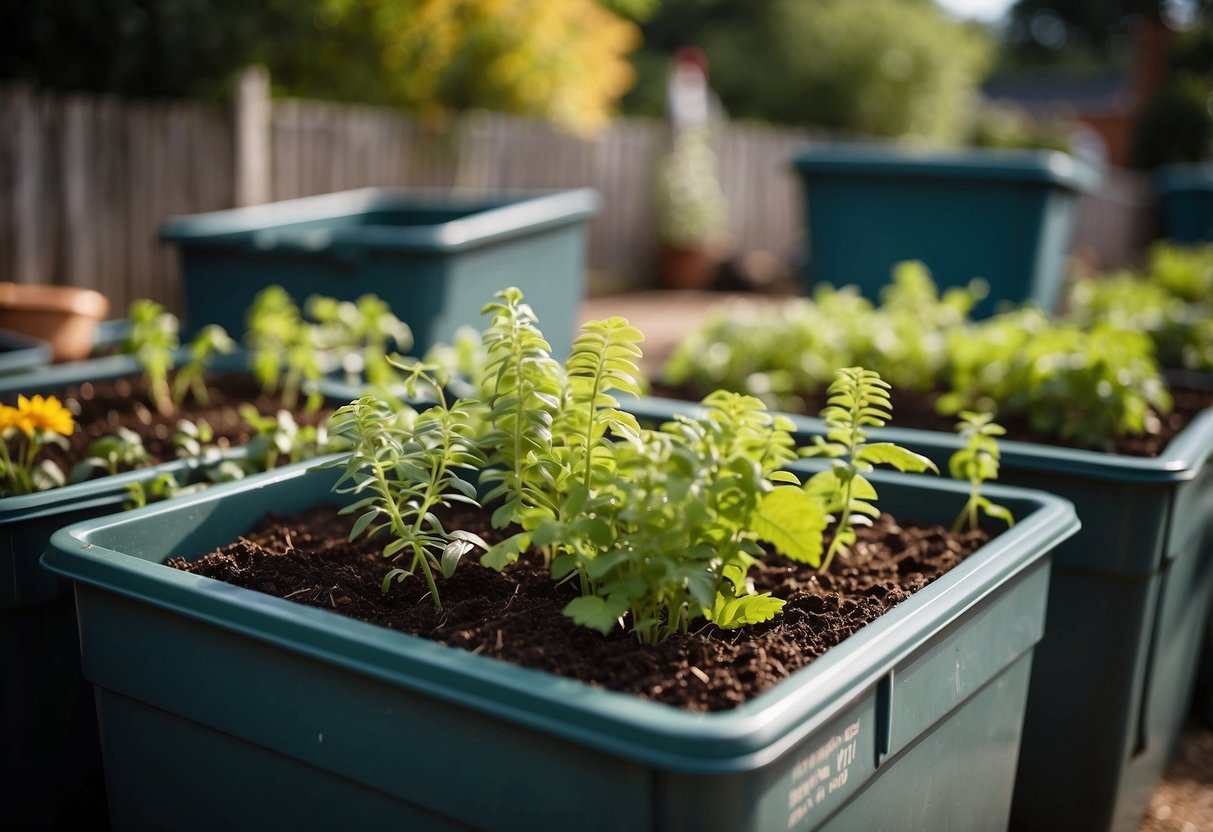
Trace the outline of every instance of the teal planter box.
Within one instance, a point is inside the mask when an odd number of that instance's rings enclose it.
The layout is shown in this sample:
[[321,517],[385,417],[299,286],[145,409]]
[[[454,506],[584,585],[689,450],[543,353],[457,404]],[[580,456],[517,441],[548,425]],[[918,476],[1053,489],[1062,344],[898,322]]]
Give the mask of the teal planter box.
[[1049,311],[1055,310],[1061,298],[1065,258],[1072,229],[1075,204],[1080,193],[1094,188],[1100,178],[1096,170],[1063,153],[1028,151],[923,151],[872,145],[822,145],[799,153],[792,162],[803,186],[807,233],[806,288],[818,283],[857,285],[865,296],[877,300],[880,289],[889,282],[893,265],[904,260],[923,260],[941,290],[984,277],[990,293],[973,311],[978,318],[992,314],[1001,300],[1017,304],[1032,301]]
[[[1000,482],[1049,491],[1073,502],[1084,528],[1055,551],[1045,636],[1036,649],[1013,807],[1013,827],[1025,830],[1135,830],[1177,742],[1190,702],[1213,580],[1210,519],[1213,514],[1213,410],[1201,413],[1157,458],[1150,459],[1003,440]],[[942,469],[960,443],[954,434],[911,429],[882,428],[871,431],[873,438],[897,443],[930,457]],[[653,421],[696,408],[688,402],[650,398],[624,402],[624,409]],[[821,420],[793,416],[799,441],[825,433]]]
[[[244,533],[266,510],[288,512],[338,500],[329,492],[337,472],[309,472],[298,466],[160,505],[58,531],[42,563],[76,583],[85,673],[96,687],[113,827],[211,829],[218,825],[442,829],[726,830],[915,828],[967,830],[1005,826],[1033,645],[1041,633],[1050,549],[1078,527],[1071,505],[1047,495],[1011,489],[990,489],[1024,519],[1016,527],[789,679],[734,711],[698,715],[523,668],[165,567],[166,555],[203,553]],[[882,505],[903,517],[949,521],[965,500],[956,484],[881,475]]]
[[5,329],[0,329],[0,376],[27,372],[50,363],[51,353],[49,345],[44,341]]
[[268,285],[281,284],[301,304],[313,293],[349,300],[370,292],[381,297],[413,331],[417,355],[436,342],[449,341],[460,325],[480,326],[480,310],[496,291],[511,285],[520,287],[544,325],[555,355],[564,356],[570,347],[583,294],[587,221],[598,205],[597,193],[589,188],[544,194],[483,196],[433,191],[369,188],[172,219],[161,228],[161,239],[176,244],[180,250],[186,319],[191,328],[217,322],[238,340],[245,329],[244,313],[257,293]]
[[[0,805],[0,829],[53,828],[97,828],[105,813],[96,719],[91,688],[81,675],[76,613],[70,584],[43,569],[38,562],[53,531],[70,523],[121,511],[129,497],[126,486],[168,471],[187,482],[199,466],[199,460],[178,460],[34,494],[0,498],[0,651],[5,667],[0,694],[0,749],[4,749],[0,780],[5,785]],[[0,379],[0,401],[12,403],[19,394],[56,394],[79,383],[139,374],[138,367],[131,356],[114,356],[45,367],[33,372]],[[242,367],[243,355],[224,357],[221,366]]]
[[[178,461],[38,493],[0,498],[0,652],[5,665],[0,693],[0,748],[4,749],[0,775],[5,797],[0,802],[0,829],[95,827],[104,820],[104,794],[95,712],[90,690],[80,671],[76,614],[69,584],[44,570],[37,564],[53,531],[69,523],[120,511],[128,498],[126,485],[168,470],[185,479],[191,463]],[[118,357],[60,365],[0,379],[0,400],[11,403],[18,394],[52,394],[78,382],[132,374],[136,371],[132,358]]]
[[1155,172],[1154,181],[1161,200],[1164,229],[1168,238],[1181,243],[1213,242],[1213,164],[1165,165]]

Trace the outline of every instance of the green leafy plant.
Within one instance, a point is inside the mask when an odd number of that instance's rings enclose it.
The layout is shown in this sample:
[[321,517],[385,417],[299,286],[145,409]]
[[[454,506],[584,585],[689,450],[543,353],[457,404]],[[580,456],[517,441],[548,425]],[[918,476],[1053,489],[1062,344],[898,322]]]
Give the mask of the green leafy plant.
[[[863,474],[879,463],[910,471],[935,468],[928,460],[889,443],[866,444],[865,427],[883,424],[889,417],[887,384],[861,367],[843,371],[831,389],[831,436],[822,451],[841,460],[805,485],[783,468],[796,457],[790,421],[769,412],[759,398],[720,390],[704,398],[699,416],[680,416],[654,430],[619,409],[616,393],[637,394],[641,333],[620,317],[584,323],[565,363],[555,361],[521,292],[510,287],[484,307],[491,321],[484,335],[484,376],[473,387],[479,394],[447,406],[438,379],[428,380],[439,392],[440,404],[420,413],[368,395],[339,410],[330,420],[330,431],[352,443],[351,455],[328,464],[343,469],[335,490],[359,497],[343,511],[358,514],[350,536],[388,532],[384,556],[409,560],[386,573],[383,589],[420,572],[436,605],[440,605],[438,578],[451,576],[464,555],[479,547],[482,565],[501,570],[527,552],[541,554],[553,580],[575,584],[578,593],[563,610],[575,623],[606,633],[623,625],[642,643],[655,644],[704,619],[725,630],[764,621],[778,613],[785,602],[754,591],[747,574],[763,554],[762,542],[785,556],[824,569],[842,547],[856,538],[852,527],[874,513],[875,492]],[[491,506],[491,524],[504,535],[490,546],[475,534],[444,528],[440,509],[455,503]],[[840,522],[823,564],[824,534],[832,513]],[[480,470],[479,491],[459,472]],[[398,365],[419,379],[429,371]]]
[[74,466],[71,473],[71,481],[76,482],[85,480],[98,471],[111,475],[133,468],[148,461],[150,457],[139,434],[129,428],[118,427],[115,434],[101,437],[90,442],[86,451],[86,458]]
[[1067,302],[1069,318],[1083,328],[1103,324],[1146,334],[1153,342],[1159,363],[1165,368],[1213,372],[1213,246],[1180,246],[1163,241],[1151,247],[1147,267],[1141,272],[1125,271],[1110,275],[1089,276],[1076,280],[1071,287]]
[[382,552],[389,559],[408,558],[406,567],[392,568],[382,581],[385,593],[393,581],[399,581],[420,572],[426,580],[432,602],[439,609],[443,608],[435,575],[452,576],[462,557],[474,548],[489,549],[488,544],[470,531],[446,530],[435,512],[444,506],[460,502],[477,505],[474,485],[459,476],[460,470],[471,470],[484,466],[485,460],[473,438],[474,422],[461,403],[436,405],[419,414],[411,410],[397,411],[371,395],[338,409],[330,418],[330,431],[350,442],[350,454],[327,467],[342,467],[342,474],[335,487],[336,493],[367,494],[344,508],[343,513],[361,513],[354,524],[349,538],[386,531],[392,536]]
[[324,425],[299,425],[290,411],[284,409],[271,416],[260,414],[251,404],[242,404],[239,409],[242,416],[256,433],[245,447],[244,467],[249,473],[272,470],[282,464],[293,463],[346,448],[346,443],[338,437],[332,436]]
[[[246,314],[246,345],[250,352],[251,370],[267,395],[278,393],[287,409],[295,409],[306,382],[313,382],[323,376],[325,370],[318,329],[305,323],[298,307],[282,286],[272,285],[258,293]],[[309,410],[317,410],[322,402],[322,395],[312,390],[306,403]]]
[[860,296],[854,287],[818,287],[810,299],[781,300],[778,306],[731,305],[723,309],[678,345],[662,373],[666,383],[707,391],[719,387],[755,395],[777,409],[807,412],[807,403],[828,387],[838,366],[876,367],[897,388],[926,392],[932,390],[949,367],[948,332],[967,326],[970,310],[987,292],[981,280],[939,293],[923,263],[909,260],[894,267],[891,283],[882,293],[880,306]]
[[174,412],[174,398],[168,382],[168,374],[173,365],[173,353],[180,345],[178,329],[179,325],[176,316],[166,311],[162,305],[149,299],[138,299],[132,302],[128,310],[130,329],[121,349],[125,353],[132,354],[141,367],[147,380],[150,397],[158,412],[168,415]]
[[965,480],[970,483],[970,497],[952,527],[958,531],[967,528],[976,530],[979,526],[979,512],[984,512],[987,516],[1002,520],[1010,527],[1015,523],[1011,512],[1005,507],[994,503],[980,493],[983,482],[997,479],[1000,465],[1000,452],[997,437],[1005,434],[1005,429],[994,422],[992,413],[961,412],[957,430],[966,443],[949,458],[949,473],[952,478]]
[[542,550],[555,580],[576,579],[580,593],[564,610],[575,622],[606,633],[626,620],[641,643],[654,643],[687,629],[692,621],[704,617],[724,629],[768,619],[784,602],[751,592],[746,577],[764,539],[793,556],[808,557],[813,548],[814,516],[818,550],[824,517],[813,499],[773,497],[775,482],[786,481],[778,470],[795,456],[787,421],[771,416],[758,398],[723,392],[703,400],[707,413],[699,419],[681,418],[657,430],[641,429],[632,417],[618,410],[614,392],[636,393],[640,333],[619,317],[585,324],[563,367],[551,357],[533,315],[513,288],[485,308],[494,319],[485,336],[492,385],[484,440],[487,458],[498,466],[481,474],[492,498],[502,500],[492,519],[497,527],[517,522],[524,530],[494,545],[481,559],[486,566],[502,568],[531,546]]
[[876,489],[864,475],[878,464],[888,464],[900,471],[938,471],[934,463],[925,457],[891,443],[868,443],[866,428],[883,426],[891,417],[890,386],[876,372],[859,367],[838,369],[835,381],[830,385],[828,404],[821,414],[827,428],[827,438],[815,437],[815,446],[801,450],[805,456],[824,456],[835,460],[831,468],[816,475],[806,484],[806,490],[821,499],[826,510],[836,522],[834,536],[818,568],[825,573],[838,552],[856,541],[855,525],[868,525],[880,514],[871,501],[877,498]]
[[170,415],[184,402],[186,394],[193,393],[195,400],[204,404],[210,400],[204,377],[217,355],[232,353],[236,345],[221,326],[215,325],[204,326],[187,346],[187,360],[177,371],[171,386],[169,382],[169,371],[173,368],[176,352],[180,346],[179,320],[158,303],[147,298],[133,301],[128,311],[130,326],[120,351],[134,356],[143,371],[153,404],[161,415]]
[[218,355],[232,354],[235,350],[236,344],[221,326],[210,324],[202,328],[187,346],[188,360],[178,368],[172,386],[172,400],[177,407],[183,403],[187,393],[192,393],[195,401],[204,404],[209,403],[209,393],[205,383],[205,375]]
[[1155,359],[1153,344],[1147,335],[1102,322],[1086,328],[1072,322],[1052,321],[1040,310],[1027,309],[994,317],[951,336],[950,392],[936,402],[940,413],[958,413],[965,410],[996,412],[1004,419],[1012,415],[1023,418],[1032,430],[1086,447],[1109,449],[1115,436],[1156,432],[1161,425],[1157,414],[1170,411],[1171,399]]
[[407,350],[414,344],[411,329],[392,313],[389,305],[375,295],[365,294],[352,302],[316,295],[306,301],[307,314],[319,325],[321,348],[333,354],[332,362],[343,370],[351,381],[363,379],[372,386],[389,386],[398,379],[398,372],[388,360],[389,352]]

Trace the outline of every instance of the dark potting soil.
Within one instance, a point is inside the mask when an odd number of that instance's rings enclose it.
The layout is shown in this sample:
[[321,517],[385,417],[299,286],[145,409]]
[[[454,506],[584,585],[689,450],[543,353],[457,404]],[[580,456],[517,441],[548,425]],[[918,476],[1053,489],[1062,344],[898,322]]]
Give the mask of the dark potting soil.
[[[283,406],[279,399],[263,394],[259,384],[248,374],[230,373],[207,376],[209,400],[205,405],[195,401],[190,394],[171,416],[160,414],[153,405],[146,384],[140,375],[86,383],[65,390],[59,397],[71,411],[77,424],[66,450],[47,444],[43,458],[54,460],[66,473],[77,462],[85,458],[88,445],[96,439],[115,434],[120,426],[128,428],[140,435],[153,463],[174,459],[177,455],[172,440],[179,420],[207,421],[216,436],[211,444],[223,448],[243,445],[253,438],[253,432],[237,409],[242,403],[250,403],[263,415],[275,415]],[[296,407],[292,414],[299,424],[318,424],[327,416],[328,410],[323,408],[313,414]]]
[[[1111,452],[1139,457],[1156,457],[1163,452],[1169,442],[1189,424],[1199,412],[1213,405],[1213,390],[1200,390],[1174,387],[1170,390],[1174,403],[1173,411],[1166,415],[1158,415],[1159,428],[1156,432],[1142,435],[1125,435],[1114,438]],[[897,389],[891,395],[893,405],[891,427],[921,429],[948,432],[955,431],[956,418],[938,415],[934,407],[939,392],[926,393]],[[1022,418],[996,417],[997,422],[1007,430],[1006,438],[1044,444],[1072,447],[1083,447],[1035,430]],[[698,402],[702,397],[697,390],[684,386],[672,386],[654,383],[652,395]],[[816,416],[825,406],[827,397],[823,393],[802,396],[803,407],[797,408],[797,412]]]
[[[694,631],[652,647],[642,647],[621,628],[608,636],[573,624],[561,611],[577,592],[571,581],[559,586],[550,579],[539,556],[528,554],[499,574],[470,560],[439,585],[443,610],[435,610],[423,578],[414,575],[384,594],[380,584],[390,565],[381,555],[383,537],[346,542],[353,520],[324,508],[282,517],[272,515],[246,536],[193,562],[173,557],[168,565],[271,595],[322,608],[477,653],[695,711],[731,709],[785,678],[953,567],[990,538],[984,530],[957,534],[941,526],[901,526],[884,514],[871,529],[861,529],[853,549],[838,556],[827,575],[772,555],[751,572],[757,590],[787,600],[783,613],[770,622],[727,632],[701,621]],[[462,511],[443,520],[446,527],[468,529],[492,541],[501,535],[488,527],[488,513]]]

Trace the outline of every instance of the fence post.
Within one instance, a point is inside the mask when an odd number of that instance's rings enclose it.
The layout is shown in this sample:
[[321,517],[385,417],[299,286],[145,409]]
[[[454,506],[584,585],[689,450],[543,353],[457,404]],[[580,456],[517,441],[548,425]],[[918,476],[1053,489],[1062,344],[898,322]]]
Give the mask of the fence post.
[[271,106],[269,74],[263,66],[250,66],[242,70],[237,80],[234,102],[234,197],[237,207],[269,202],[271,193]]

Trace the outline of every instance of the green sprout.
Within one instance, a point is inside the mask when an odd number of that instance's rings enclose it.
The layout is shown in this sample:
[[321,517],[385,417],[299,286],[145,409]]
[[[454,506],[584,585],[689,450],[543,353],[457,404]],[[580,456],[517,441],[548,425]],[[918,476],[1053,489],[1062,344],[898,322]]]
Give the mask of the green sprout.
[[978,529],[978,511],[984,512],[987,516],[1003,520],[1009,528],[1015,522],[1009,509],[994,503],[980,493],[982,482],[997,479],[1000,465],[1000,452],[997,437],[1005,434],[1005,429],[993,422],[992,414],[967,411],[961,413],[957,429],[966,444],[954,453],[949,459],[949,473],[952,478],[966,480],[970,483],[970,497],[953,525],[953,530]]
[[806,456],[824,456],[835,460],[831,468],[812,477],[806,485],[806,490],[821,499],[826,510],[837,523],[834,536],[819,568],[819,572],[826,572],[839,551],[856,541],[855,525],[869,525],[880,513],[872,503],[878,496],[875,487],[864,475],[878,464],[888,464],[900,471],[939,471],[928,458],[888,442],[867,444],[867,427],[883,427],[891,418],[890,386],[876,372],[859,367],[839,369],[835,380],[828,389],[828,402],[821,415],[827,426],[827,438],[815,437],[815,445],[800,452]]

